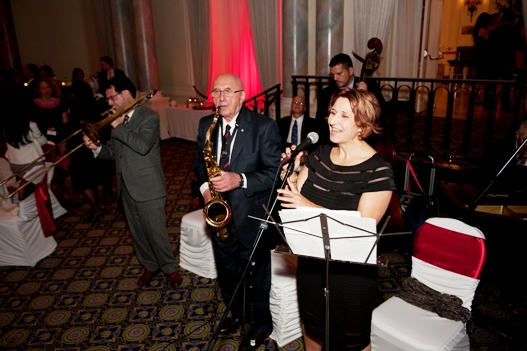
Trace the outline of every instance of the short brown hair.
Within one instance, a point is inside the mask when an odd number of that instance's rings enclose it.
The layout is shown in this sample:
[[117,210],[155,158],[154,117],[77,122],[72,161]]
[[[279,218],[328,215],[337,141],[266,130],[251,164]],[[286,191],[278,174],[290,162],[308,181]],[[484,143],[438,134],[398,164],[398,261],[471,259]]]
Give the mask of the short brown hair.
[[374,94],[367,91],[356,89],[344,88],[346,89],[337,89],[332,95],[330,103],[330,110],[338,98],[345,98],[349,100],[353,114],[355,115],[355,122],[358,127],[362,129],[361,137],[364,139],[373,134],[379,134],[381,130],[378,123],[378,119],[380,115],[381,109],[380,105]]
[[39,78],[38,79],[38,83],[36,87],[35,87],[37,95],[41,96],[40,91],[40,82],[46,82],[51,87],[52,91],[52,95],[53,97],[57,97],[61,95],[61,92],[56,89],[60,89],[57,84],[52,81],[55,78],[45,77],[41,77]]

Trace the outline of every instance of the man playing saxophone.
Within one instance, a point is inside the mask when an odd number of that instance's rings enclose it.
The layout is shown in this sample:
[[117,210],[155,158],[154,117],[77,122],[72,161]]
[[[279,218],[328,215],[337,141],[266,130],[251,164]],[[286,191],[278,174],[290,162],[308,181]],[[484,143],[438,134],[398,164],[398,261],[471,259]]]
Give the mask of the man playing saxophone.
[[[222,74],[215,79],[211,93],[220,117],[210,136],[214,145],[213,150],[221,170],[221,175],[210,179],[210,183],[216,192],[220,193],[232,210],[232,216],[228,226],[229,235],[227,240],[223,240],[214,235],[212,237],[219,284],[226,305],[232,300],[235,288],[257,235],[259,223],[255,220],[248,218],[248,214],[262,219],[266,215],[261,204],[267,204],[275,175],[280,163],[280,155],[282,151],[280,134],[276,122],[269,118],[251,111],[244,106],[245,92],[240,78],[232,74]],[[269,295],[271,282],[270,259],[270,250],[265,233],[253,258],[256,264],[253,270],[256,349],[272,331],[272,324],[269,306]],[[195,174],[206,204],[212,199],[203,151],[205,147],[207,131],[213,122],[213,115],[200,119],[197,141],[198,147],[194,163]],[[221,333],[228,333],[237,329],[241,324],[243,309],[242,294],[237,294],[231,309],[232,317],[225,320]],[[249,338],[247,335],[242,342],[241,350],[249,349]]]

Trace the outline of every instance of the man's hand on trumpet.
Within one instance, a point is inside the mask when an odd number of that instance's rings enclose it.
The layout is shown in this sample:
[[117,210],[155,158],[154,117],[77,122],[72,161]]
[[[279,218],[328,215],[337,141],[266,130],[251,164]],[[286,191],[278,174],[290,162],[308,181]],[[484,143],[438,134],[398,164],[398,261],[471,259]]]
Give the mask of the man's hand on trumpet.
[[119,125],[124,123],[124,121],[125,115],[123,115],[117,118],[112,122],[111,121],[111,125],[114,129],[115,128]]

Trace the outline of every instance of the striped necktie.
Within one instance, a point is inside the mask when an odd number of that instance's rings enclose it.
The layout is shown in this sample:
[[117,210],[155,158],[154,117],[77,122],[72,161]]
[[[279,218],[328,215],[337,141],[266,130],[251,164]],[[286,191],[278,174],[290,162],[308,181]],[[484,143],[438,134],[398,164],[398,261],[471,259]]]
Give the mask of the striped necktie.
[[221,151],[220,167],[221,169],[225,169],[228,167],[229,163],[230,146],[232,137],[231,136],[230,130],[231,128],[229,124],[228,126],[227,124],[225,133],[223,137],[222,152]]

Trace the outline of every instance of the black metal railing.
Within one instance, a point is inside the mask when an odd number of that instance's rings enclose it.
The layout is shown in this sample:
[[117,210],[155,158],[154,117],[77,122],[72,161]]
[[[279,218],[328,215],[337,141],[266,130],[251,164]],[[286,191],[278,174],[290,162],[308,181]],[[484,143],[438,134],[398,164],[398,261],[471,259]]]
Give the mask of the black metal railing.
[[[374,77],[379,83],[386,101],[381,122],[396,147],[396,151],[405,153],[422,152],[451,161],[453,157],[460,159],[476,159],[482,157],[495,139],[509,137],[518,126],[522,113],[522,100],[524,93],[524,84],[513,81],[442,79]],[[293,86],[293,96],[299,95],[299,90],[303,89],[303,95],[306,101],[311,101],[312,88],[315,93],[331,83],[331,78],[326,76],[298,76],[292,76]],[[504,86],[512,87],[511,94],[512,111],[503,112],[499,104]]]
[[303,96],[306,102],[308,102],[306,107],[305,114],[306,116],[310,116],[310,100],[311,87],[316,87],[316,92],[320,91],[332,83],[332,78],[328,76],[320,76],[298,75],[292,75],[292,86],[293,90],[292,93],[292,97],[299,96],[299,87],[303,88],[304,92]]
[[281,86],[282,85],[278,84],[244,101],[245,106],[253,111],[258,112],[270,117],[270,108],[274,103],[275,107],[276,115],[279,116],[280,112],[281,95],[282,93]]

